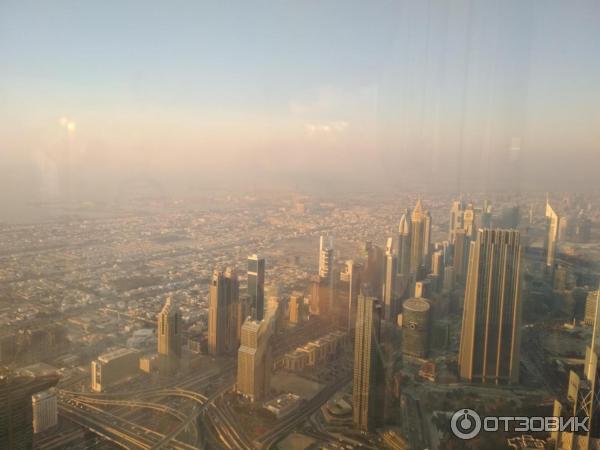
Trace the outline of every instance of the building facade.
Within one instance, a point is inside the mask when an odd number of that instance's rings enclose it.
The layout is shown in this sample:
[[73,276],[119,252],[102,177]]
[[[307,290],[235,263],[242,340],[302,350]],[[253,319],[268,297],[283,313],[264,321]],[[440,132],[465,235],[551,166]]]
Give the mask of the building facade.
[[213,272],[209,290],[209,309],[208,340],[209,352],[213,355],[221,355],[235,351],[239,344],[237,326],[238,328],[239,300],[239,284],[236,271],[228,267],[223,273],[217,270]]
[[381,304],[375,297],[369,296],[364,291],[358,296],[357,315],[355,330],[353,389],[353,423],[356,428],[363,431],[372,431],[382,424],[383,418],[385,391],[385,375],[383,359],[380,348]]
[[264,317],[264,295],[265,273],[265,259],[255,254],[248,257],[247,286],[248,294],[252,317],[256,320],[262,320]]
[[91,387],[94,392],[102,392],[138,374],[139,372],[139,361],[140,355],[137,350],[126,348],[120,348],[101,355],[91,363]]
[[517,383],[519,374],[521,302],[520,270],[521,252],[519,232],[514,230],[501,230],[479,229],[475,242],[471,243],[463,313],[459,358],[459,367],[460,377],[466,381],[490,383]]
[[419,358],[426,358],[429,351],[429,344],[431,332],[431,310],[429,302],[422,298],[413,298],[407,300],[403,303],[402,320],[402,350],[404,354]]
[[173,373],[178,369],[180,363],[181,353],[181,320],[178,308],[169,296],[158,316],[158,330],[157,328],[158,340],[159,366],[161,374],[166,375]]
[[53,387],[49,389],[32,395],[33,425],[33,429],[34,433],[41,433],[56,426],[58,422],[58,412],[56,391]]

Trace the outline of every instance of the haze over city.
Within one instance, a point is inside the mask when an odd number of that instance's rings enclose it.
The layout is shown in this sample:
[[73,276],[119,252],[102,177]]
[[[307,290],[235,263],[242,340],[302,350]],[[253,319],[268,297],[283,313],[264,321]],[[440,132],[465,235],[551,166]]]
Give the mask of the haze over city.
[[[0,6],[0,54],[4,63],[0,76],[1,202],[5,205],[22,201],[63,199],[67,175],[79,198],[115,197],[118,186],[135,180],[161,184],[167,192],[192,192],[197,189],[266,188],[401,190],[417,185],[420,189],[489,190],[513,188],[517,183],[528,189],[590,188],[599,153],[600,60],[597,48],[600,8],[596,1],[410,2],[237,2],[230,4],[191,2],[50,2],[4,1]],[[60,122],[63,117],[74,125],[70,132]]]
[[0,1],[0,450],[226,449],[231,450],[596,450],[600,448],[600,207],[597,176],[600,159],[600,4],[597,0],[259,1]]

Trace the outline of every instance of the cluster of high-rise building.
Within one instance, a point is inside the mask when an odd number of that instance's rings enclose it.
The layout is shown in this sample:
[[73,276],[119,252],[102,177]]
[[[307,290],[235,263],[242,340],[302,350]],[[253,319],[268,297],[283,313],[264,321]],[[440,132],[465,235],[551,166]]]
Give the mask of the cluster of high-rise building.
[[591,222],[583,209],[576,208],[570,211],[566,208],[559,208],[551,203],[547,196],[545,208],[545,217],[547,222],[545,239],[546,259],[546,263],[547,269],[551,271],[555,269],[557,252],[560,243],[568,240],[575,242],[584,243],[589,242],[591,234]]
[[[516,229],[492,229],[490,205],[486,202],[482,208],[456,200],[451,207],[447,241],[432,242],[432,216],[418,199],[413,211],[406,210],[400,218],[397,235],[388,237],[383,248],[371,242],[365,243],[361,260],[348,260],[339,268],[335,259],[335,249],[332,236],[320,236],[317,271],[311,281],[307,292],[293,291],[286,306],[288,324],[299,327],[312,316],[331,326],[330,333],[286,353],[278,366],[294,372],[326,364],[348,340],[353,343],[353,423],[358,430],[371,431],[383,424],[389,368],[385,362],[385,346],[391,330],[397,330],[402,337],[400,350],[407,360],[420,364],[426,363],[432,352],[432,333],[437,317],[446,313],[448,293],[456,287],[464,290],[458,361],[458,377],[465,382],[504,384],[519,382],[521,300],[521,252],[520,233]],[[283,313],[279,300],[272,296],[265,302],[265,259],[255,254],[247,258],[247,291],[241,296],[238,275],[234,268],[215,269],[209,281],[207,351],[214,356],[237,356],[236,391],[253,403],[269,398],[271,374],[274,364],[272,339]],[[158,367],[162,375],[174,374],[181,366],[182,332],[181,315],[174,298],[168,297],[157,317]],[[99,392],[109,389],[133,376],[141,367],[139,352],[129,349],[117,349],[98,357],[92,364],[92,389]],[[574,402],[581,403],[567,406],[577,411],[589,407],[579,401],[595,389],[595,364],[597,357],[593,346],[588,351],[585,376],[571,375]],[[40,430],[51,426],[56,397],[51,390],[34,396],[38,414],[34,421]],[[546,210],[548,221],[545,264],[553,265],[561,220],[548,203]],[[589,296],[586,309],[597,313],[597,300]],[[154,363],[148,358],[146,371],[150,372]],[[571,450],[585,447],[560,447]],[[562,435],[562,443],[571,438]]]
[[[237,354],[238,370],[236,387],[237,391],[252,401],[260,400],[267,395],[272,364],[271,349],[269,341],[274,329],[275,316],[279,313],[277,300],[274,308],[266,307],[265,302],[265,259],[256,255],[248,256],[247,284],[247,296],[241,297],[238,277],[235,269],[227,267],[224,271],[214,270],[210,281],[209,292],[208,336],[208,351],[211,355],[218,356]],[[159,368],[162,373],[171,374],[180,366],[181,348],[181,321],[179,309],[169,297],[158,317],[158,348]],[[299,294],[294,304],[294,320],[300,321],[303,314],[303,298]]]
[[576,418],[579,423],[587,423],[587,429],[580,428],[576,429],[556,430],[552,432],[551,438],[557,450],[590,450],[600,448],[600,370],[599,359],[600,351],[599,347],[600,331],[600,303],[598,299],[599,291],[595,291],[592,295],[596,297],[594,308],[593,331],[590,345],[586,347],[585,360],[582,371],[570,370],[566,401],[554,400],[553,417]]
[[[559,450],[588,450],[600,446],[600,370],[597,366],[599,313],[598,291],[589,291],[589,276],[584,287],[572,272],[568,246],[588,239],[589,221],[579,204],[570,208],[546,201],[544,231],[522,227],[525,238],[521,243],[519,206],[510,206],[492,223],[492,206],[486,201],[481,207],[459,200],[451,203],[448,228],[436,226],[426,205],[419,199],[412,210],[403,210],[396,229],[389,234],[365,232],[349,260],[340,257],[357,238],[335,240],[329,235],[321,235],[310,273],[300,262],[301,255],[283,253],[291,275],[284,277],[272,273],[275,283],[265,285],[265,258],[256,254],[235,259],[237,267],[246,264],[247,285],[243,274],[226,265],[202,272],[201,282],[190,288],[191,296],[170,292],[156,317],[151,311],[145,317],[156,324],[156,331],[149,327],[133,331],[150,337],[150,344],[139,350],[127,343],[128,348],[104,347],[90,364],[92,392],[112,391],[141,373],[158,373],[168,378],[205,360],[220,363],[218,358],[197,357],[201,353],[237,361],[235,391],[251,403],[267,401],[279,387],[271,389],[272,373],[283,368],[290,377],[329,382],[342,374],[346,378],[352,361],[352,405],[343,418],[357,429],[368,433],[387,423],[388,403],[397,411],[406,399],[402,380],[413,379],[501,385],[518,383],[520,377],[522,253],[527,250],[527,268],[547,267],[540,284],[554,295],[572,287],[573,304],[577,296],[582,322],[594,326],[592,343],[587,349],[583,370],[571,370],[566,398],[555,403],[555,415],[590,417],[591,431],[584,433],[556,432],[553,436]],[[9,440],[0,441],[0,447],[30,440],[29,423],[33,432],[41,433],[57,425],[57,392],[45,385],[21,390],[18,378],[0,377],[0,394],[21,409],[10,410],[21,418],[10,423],[0,416],[0,427]],[[34,356],[67,343],[63,326],[32,322],[26,327],[0,335],[0,361],[12,363],[24,362],[24,349],[33,349]],[[454,324],[447,312],[460,313],[463,319]],[[189,361],[182,357],[182,350],[195,353]],[[444,351],[458,344],[458,354]],[[536,222],[530,207],[529,227]],[[185,306],[185,300],[193,296],[194,304]],[[280,386],[277,373],[272,386]],[[380,219],[388,221],[388,210]],[[28,387],[32,380],[22,380]],[[155,303],[164,297],[154,296]],[[544,247],[538,244],[544,236]]]
[[[359,289],[355,299],[347,296],[347,304],[354,317],[354,353],[353,420],[356,428],[370,431],[382,423],[384,390],[386,385],[382,348],[382,323],[397,324],[402,328],[402,352],[409,358],[425,359],[429,354],[434,309],[440,310],[442,303],[433,301],[440,291],[453,288],[455,281],[465,288],[464,305],[458,365],[460,378],[465,381],[498,384],[518,382],[521,308],[520,292],[521,252],[520,236],[517,230],[491,229],[491,206],[486,203],[483,208],[476,208],[470,203],[467,207],[461,202],[454,202],[451,209],[448,241],[431,244],[431,217],[419,201],[410,215],[406,211],[401,218],[396,246],[391,238],[387,240],[380,279],[372,274],[362,277]],[[354,264],[348,264],[345,273],[346,286],[353,273]],[[367,265],[373,267],[371,260],[367,257]]]
[[[491,206],[486,202],[482,209],[458,200],[451,205],[448,241],[432,243],[432,217],[419,199],[412,212],[405,211],[400,220],[397,235],[387,239],[384,248],[367,241],[361,261],[347,260],[341,270],[337,270],[333,240],[330,236],[321,236],[319,244],[318,272],[311,281],[306,299],[304,292],[294,291],[288,303],[288,321],[296,326],[313,316],[351,335],[354,345],[353,419],[355,427],[364,431],[372,430],[382,423],[386,385],[384,357],[384,329],[398,328],[402,333],[402,353],[408,358],[423,361],[430,355],[434,318],[444,312],[443,292],[453,290],[455,283],[465,288],[463,316],[458,360],[459,376],[464,381],[502,384],[517,382],[519,374],[520,276],[521,244],[518,230],[491,229]],[[277,298],[265,304],[265,259],[253,254],[247,261],[247,296],[241,297],[237,273],[234,269],[214,270],[209,285],[208,352],[216,356],[237,354],[237,392],[254,402],[268,397],[273,358],[271,340],[282,312]],[[169,374],[177,368],[181,350],[181,329],[179,312],[172,300],[168,299],[158,317],[159,368]],[[338,346],[314,341],[299,350],[286,353],[282,365],[293,372],[318,363],[320,353],[325,357]],[[338,342],[340,332],[334,332],[333,341]]]

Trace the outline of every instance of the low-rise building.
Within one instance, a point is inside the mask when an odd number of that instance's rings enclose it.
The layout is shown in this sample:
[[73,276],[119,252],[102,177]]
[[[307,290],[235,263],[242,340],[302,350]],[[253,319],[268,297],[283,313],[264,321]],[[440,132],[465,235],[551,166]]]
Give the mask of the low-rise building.
[[119,349],[103,354],[96,360],[91,362],[91,389],[97,392],[101,392],[134,376],[138,373],[140,364],[139,359],[139,353],[136,349],[120,348]]
[[158,354],[154,353],[156,354],[147,355],[140,357],[139,362],[139,366],[140,370],[146,373],[152,373],[158,369]]
[[49,389],[32,395],[33,423],[33,429],[34,433],[40,433],[56,426],[58,422],[58,413],[56,392],[54,388]]
[[339,353],[342,347],[346,345],[348,341],[347,334],[340,331],[334,331],[325,335],[298,348],[292,352],[287,353],[284,357],[283,366],[286,370],[295,371],[299,371],[308,366],[312,367],[321,366],[327,361],[334,359]]
[[297,394],[289,393],[280,395],[273,399],[269,401],[264,403],[264,408],[273,413],[278,419],[283,417],[287,415],[296,409],[297,409],[300,403],[300,398]]

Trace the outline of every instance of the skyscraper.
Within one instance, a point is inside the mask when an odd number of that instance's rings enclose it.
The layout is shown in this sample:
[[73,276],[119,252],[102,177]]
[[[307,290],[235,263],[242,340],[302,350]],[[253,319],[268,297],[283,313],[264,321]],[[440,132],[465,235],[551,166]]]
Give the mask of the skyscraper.
[[310,276],[309,291],[309,311],[311,315],[320,316],[324,310],[321,304],[321,299],[325,297],[325,295],[320,293],[321,289],[320,277],[318,275]]
[[458,200],[453,202],[450,212],[449,229],[448,239],[451,245],[454,243],[454,234],[457,229],[463,228],[463,212],[464,206],[462,200]]
[[385,391],[385,376],[383,358],[380,348],[380,337],[381,305],[377,299],[368,295],[366,287],[358,297],[355,333],[353,393],[353,422],[356,428],[363,431],[372,431],[382,423],[383,418]]
[[245,321],[242,327],[241,344],[238,351],[238,356],[237,379],[236,388],[238,392],[248,398],[253,402],[262,400],[268,394],[272,361],[269,341],[272,329],[267,320],[258,321],[250,319]]
[[422,298],[414,298],[406,300],[403,304],[402,325],[402,350],[404,354],[421,358],[425,358],[429,352],[430,322],[430,306],[429,302]]
[[319,257],[319,302],[321,315],[329,315],[334,313],[335,282],[334,269],[334,251],[332,238],[330,237],[320,236]]
[[406,210],[400,220],[397,246],[398,268],[398,273],[405,275],[410,274],[411,252],[411,229],[410,216]]
[[492,207],[489,201],[485,199],[484,204],[480,214],[479,220],[476,221],[478,228],[492,228]]
[[340,282],[338,291],[340,296],[340,304],[346,305],[347,311],[346,321],[348,330],[353,330],[356,323],[356,316],[358,297],[361,283],[363,266],[359,263],[350,260],[346,262],[346,268],[340,275]]
[[499,383],[514,383],[518,381],[519,370],[520,322],[521,313],[520,290],[520,265],[521,251],[518,230],[501,230],[479,229],[476,241],[471,243],[464,306],[459,357],[459,370],[461,378],[468,381]]
[[473,204],[469,203],[466,208],[463,212],[463,228],[467,237],[471,239],[473,238],[477,230],[477,226],[475,222],[475,209]]
[[252,316],[257,320],[262,320],[264,317],[264,294],[265,272],[265,259],[254,254],[254,255],[248,257],[248,293],[252,311]]
[[333,269],[333,265],[334,251],[332,239],[331,237],[320,236],[319,257],[319,276],[323,278],[330,278],[331,273]]
[[410,264],[410,268],[409,269],[411,273],[417,273],[425,264],[429,251],[431,224],[431,218],[428,212],[424,210],[420,198],[411,214],[411,241]]
[[481,228],[491,228],[492,208],[487,199],[484,203],[483,208],[477,208],[470,202],[463,213],[463,228],[465,231],[468,238],[474,240],[476,236],[477,232]]
[[158,316],[158,343],[159,365],[161,373],[166,374],[172,373],[178,368],[181,355],[181,333],[180,316],[178,308],[172,301],[171,297],[168,297],[163,308]]
[[443,281],[444,270],[445,264],[444,265],[445,256],[443,250],[436,250],[432,255],[431,273],[440,277],[439,279]]
[[370,241],[366,241],[364,244],[364,253],[363,253],[365,261],[362,274],[362,283],[365,283],[369,285],[371,290],[381,295],[384,278],[385,255],[385,251],[381,246],[375,245]]
[[551,434],[557,450],[590,450],[600,448],[600,367],[598,363],[600,331],[600,304],[598,298],[600,291],[594,291],[596,298],[594,316],[591,320],[594,324],[591,342],[586,351],[583,374],[570,370],[569,385],[567,396],[567,401],[564,405],[556,399],[554,407],[554,416],[561,416],[564,411],[567,416],[576,417],[581,420],[587,420],[589,430],[565,431],[557,430]]
[[393,254],[393,240],[391,237],[387,239],[383,291],[384,305],[384,317],[386,321],[395,323],[399,312],[399,304],[396,287],[397,283],[397,256]]
[[425,211],[423,215],[423,264],[428,267],[430,254],[431,254],[431,229],[432,221],[431,216],[429,211]]
[[553,268],[559,231],[559,217],[547,199],[546,206],[546,210],[545,214],[547,221],[547,226],[545,243],[546,251],[546,268]]
[[453,260],[454,273],[457,281],[464,282],[468,265],[469,245],[470,240],[467,236],[465,229],[456,229],[455,234]]
[[237,336],[237,329],[239,309],[239,284],[236,271],[228,267],[225,272],[215,270],[212,277],[209,292],[209,308],[208,341],[209,352],[213,355],[220,355],[231,352],[237,349],[238,345]]

